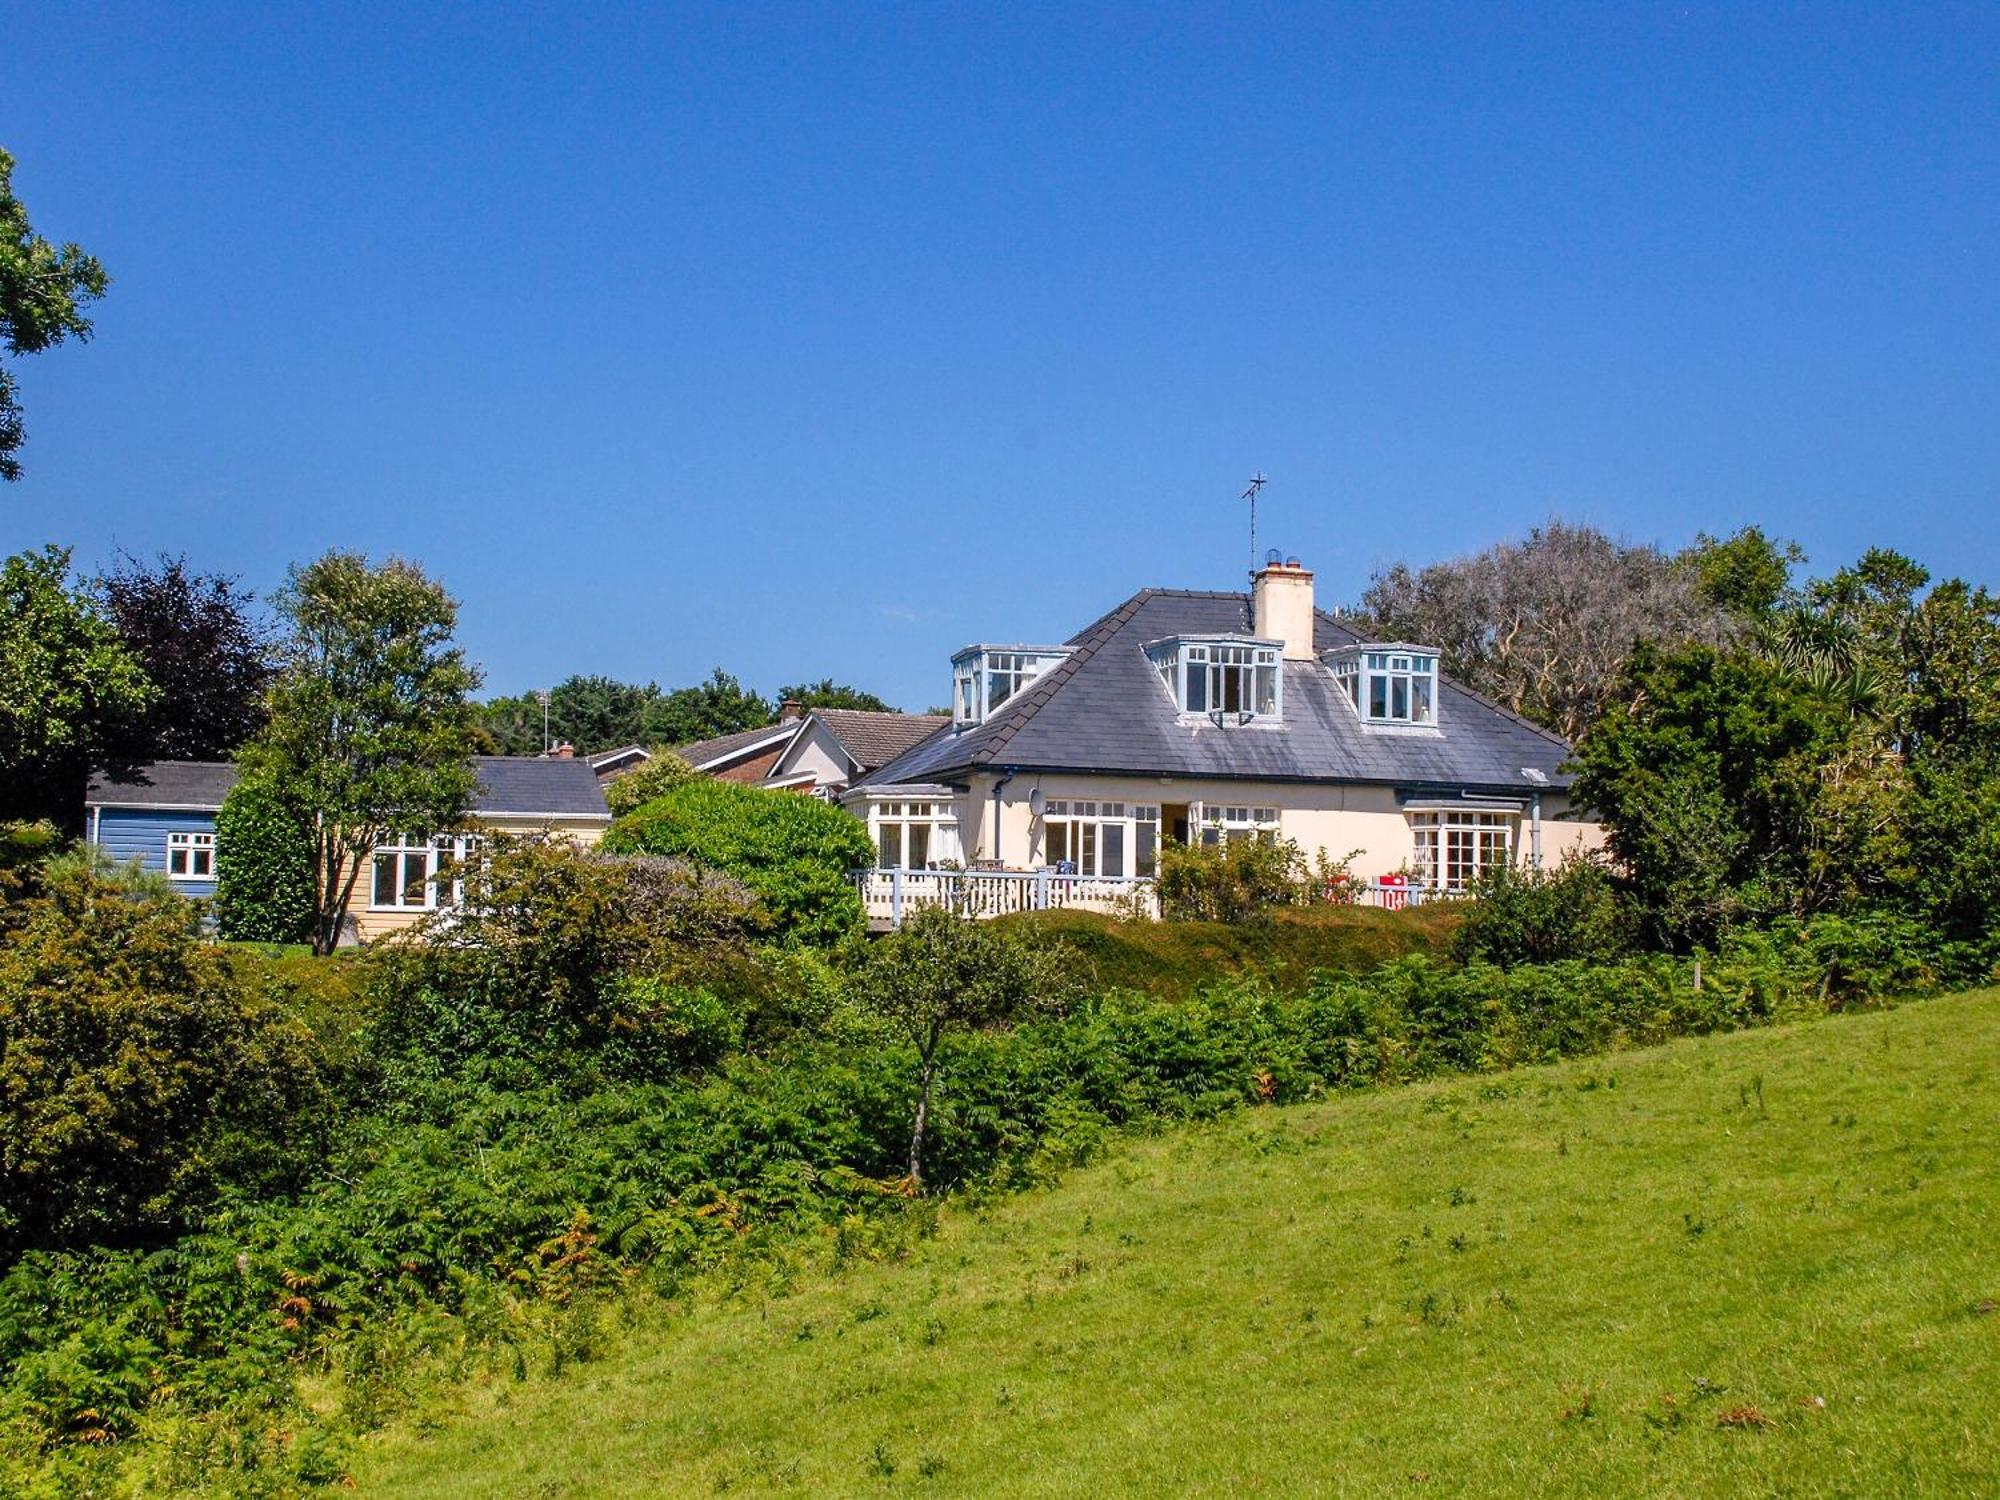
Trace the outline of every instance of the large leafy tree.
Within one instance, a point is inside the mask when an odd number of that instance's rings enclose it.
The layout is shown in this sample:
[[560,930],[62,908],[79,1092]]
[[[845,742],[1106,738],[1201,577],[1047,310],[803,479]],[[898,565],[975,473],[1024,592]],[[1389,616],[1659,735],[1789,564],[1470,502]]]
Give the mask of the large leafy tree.
[[[666,692],[655,683],[634,684],[599,675],[571,675],[549,691],[546,732],[553,741],[569,743],[584,754],[631,744],[680,744],[765,725],[775,716],[771,702],[718,667],[705,682]],[[487,743],[500,753],[536,754],[544,747],[543,705],[534,693],[493,699],[480,708],[481,729]],[[825,706],[882,707],[881,700],[829,682],[820,684],[831,700]],[[816,689],[786,689],[787,696]]]
[[1635,643],[1719,645],[1740,629],[1727,602],[1765,587],[1756,546],[1734,546],[1705,572],[1692,558],[1676,557],[1651,546],[1622,543],[1589,526],[1552,522],[1517,542],[1500,543],[1476,555],[1414,569],[1400,564],[1376,576],[1361,605],[1364,628],[1379,636],[1436,646],[1447,674],[1574,741],[1617,692],[1621,671]]
[[1837,705],[1761,655],[1694,646],[1668,651],[1641,643],[1620,678],[1621,691],[1578,746],[1576,795],[1608,822],[1612,847],[1640,898],[1654,939],[1673,946],[1709,942],[1725,922],[1761,908],[1799,905],[1821,771],[1847,747],[1848,721]]
[[2000,902],[2000,599],[1956,579],[1933,585],[1927,570],[1900,554],[1875,549],[1854,565],[1798,590],[1773,591],[1771,573],[1736,572],[1766,611],[1754,631],[1733,649],[1641,647],[1630,659],[1617,698],[1580,744],[1578,793],[1607,820],[1615,850],[1661,940],[1703,942],[1730,917],[1777,909],[1805,912],[1889,903],[1965,941],[1994,938]]
[[8,557],[0,567],[0,818],[45,819],[72,830],[80,825],[84,790],[91,765],[113,755],[157,694],[142,668],[88,592],[71,585],[69,551],[53,546]]
[[436,832],[461,822],[476,784],[469,760],[475,741],[475,712],[468,699],[480,676],[453,641],[457,604],[415,564],[394,559],[375,567],[359,554],[336,551],[293,573],[275,601],[287,631],[279,650],[280,668],[267,696],[268,723],[241,757],[247,775],[269,776],[299,807],[313,852],[313,947],[324,954],[337,945],[345,907],[377,843],[393,831]]
[[229,576],[194,571],[184,557],[162,556],[150,567],[126,557],[117,569],[97,579],[96,590],[105,614],[159,692],[136,727],[131,753],[135,759],[198,760],[226,758],[255,733],[263,718],[262,696],[271,672],[265,631],[254,610],[254,597]]
[[769,723],[776,717],[771,702],[753,690],[745,689],[738,679],[718,666],[704,682],[665,694],[648,710],[642,742],[679,745],[753,728]]
[[641,742],[646,730],[646,716],[661,695],[656,684],[635,685],[600,675],[573,675],[551,690],[549,709],[550,732],[556,740],[571,743],[579,752],[588,753]]
[[801,683],[785,686],[778,691],[777,698],[781,704],[791,701],[806,709],[821,708],[850,709],[894,713],[894,707],[876,695],[847,684],[837,683],[829,677],[814,683]]
[[[74,243],[56,246],[33,231],[25,207],[12,191],[13,156],[0,148],[0,343],[10,357],[39,353],[69,338],[88,339],[92,326],[82,309],[105,293],[109,279],[100,263]],[[0,480],[19,480],[22,471],[15,456],[26,437],[12,373],[0,363]]]

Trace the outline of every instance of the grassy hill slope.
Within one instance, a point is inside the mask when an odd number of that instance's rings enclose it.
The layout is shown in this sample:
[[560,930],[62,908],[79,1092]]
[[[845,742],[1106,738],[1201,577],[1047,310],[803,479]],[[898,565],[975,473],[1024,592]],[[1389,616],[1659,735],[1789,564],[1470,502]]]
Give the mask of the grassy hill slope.
[[400,1430],[370,1448],[357,1472],[363,1494],[414,1496],[748,1493],[1127,1494],[1968,1494],[2000,1492],[2000,991],[1869,1014],[1242,1116],[1222,1125],[1135,1143],[1057,1188],[981,1212],[955,1208],[916,1260],[697,1309],[631,1333],[616,1358],[553,1384],[476,1386],[440,1431]]

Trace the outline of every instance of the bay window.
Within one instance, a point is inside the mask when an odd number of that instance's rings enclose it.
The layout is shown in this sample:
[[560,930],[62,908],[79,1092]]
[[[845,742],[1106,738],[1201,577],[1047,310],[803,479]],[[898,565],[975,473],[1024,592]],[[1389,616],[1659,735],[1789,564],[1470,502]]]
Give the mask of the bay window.
[[1517,815],[1508,813],[1447,810],[1410,813],[1415,843],[1415,868],[1425,885],[1434,889],[1464,891],[1492,870],[1505,866],[1510,858]]
[[953,715],[955,724],[960,727],[978,724],[1070,654],[1068,647],[1010,647],[972,646],[953,657],[954,678]]
[[1328,657],[1329,665],[1355,712],[1371,724],[1430,726],[1437,724],[1437,656],[1433,653],[1410,647],[1363,647],[1347,648]]
[[1220,716],[1241,722],[1256,718],[1281,718],[1282,679],[1279,644],[1248,639],[1205,639],[1176,638],[1152,643],[1146,652],[1180,713]]

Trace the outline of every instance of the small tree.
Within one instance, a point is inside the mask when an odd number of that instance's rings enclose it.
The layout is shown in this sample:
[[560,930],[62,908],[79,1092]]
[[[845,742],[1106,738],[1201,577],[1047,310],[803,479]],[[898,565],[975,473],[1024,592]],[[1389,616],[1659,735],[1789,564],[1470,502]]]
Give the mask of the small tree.
[[278,943],[309,942],[315,927],[312,825],[307,809],[264,769],[242,777],[225,798],[216,822],[216,916],[220,935],[227,940]]
[[1001,928],[935,907],[915,911],[899,929],[871,945],[856,987],[864,1002],[906,1036],[917,1052],[919,1077],[908,1157],[908,1174],[913,1188],[922,1192],[924,1138],[938,1076],[940,1043],[953,1032],[992,1026],[1022,1014],[1061,1012],[1079,988],[1075,954],[1064,946],[1041,946]]
[[344,910],[375,846],[397,830],[435,833],[460,823],[476,785],[470,762],[476,721],[468,697],[480,677],[452,640],[457,605],[418,565],[395,559],[375,568],[360,554],[332,552],[293,574],[275,602],[289,631],[280,650],[281,667],[267,697],[268,724],[241,758],[246,775],[267,777],[294,798],[305,816],[312,862],[314,951],[327,954],[338,942]]

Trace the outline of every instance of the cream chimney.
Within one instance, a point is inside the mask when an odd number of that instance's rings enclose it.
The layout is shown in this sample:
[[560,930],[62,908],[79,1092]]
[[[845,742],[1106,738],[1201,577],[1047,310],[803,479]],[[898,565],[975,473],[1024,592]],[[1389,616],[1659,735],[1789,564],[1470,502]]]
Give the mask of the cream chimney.
[[1255,572],[1253,592],[1253,631],[1258,637],[1283,641],[1283,657],[1288,660],[1315,660],[1314,637],[1315,620],[1313,574],[1293,558],[1281,563],[1272,563]]

